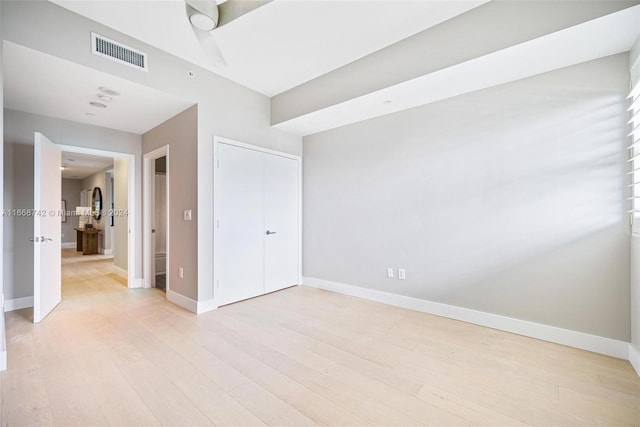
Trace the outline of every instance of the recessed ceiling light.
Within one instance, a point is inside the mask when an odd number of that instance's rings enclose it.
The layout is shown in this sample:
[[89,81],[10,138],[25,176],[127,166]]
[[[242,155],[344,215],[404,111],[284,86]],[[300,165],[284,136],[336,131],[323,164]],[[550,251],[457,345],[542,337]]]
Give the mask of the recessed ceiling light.
[[71,162],[75,162],[76,160],[72,158],[67,158],[66,161]]
[[119,96],[120,94],[119,92],[110,88],[103,86],[99,87],[99,89],[102,93],[103,93],[110,96]]
[[84,113],[88,116],[95,116],[95,113],[88,112]]
[[107,106],[105,104],[97,102],[90,102],[90,105],[97,108],[107,108]]
[[392,104],[393,101],[389,100],[387,100],[383,102],[385,103],[383,104],[387,105]]
[[100,94],[98,94],[97,97],[101,100],[105,102],[111,102],[113,98],[111,96]]

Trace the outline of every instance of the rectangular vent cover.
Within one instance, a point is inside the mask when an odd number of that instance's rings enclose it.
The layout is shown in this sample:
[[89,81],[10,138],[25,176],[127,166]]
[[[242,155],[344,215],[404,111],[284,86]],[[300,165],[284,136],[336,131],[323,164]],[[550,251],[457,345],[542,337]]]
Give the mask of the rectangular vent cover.
[[100,35],[92,32],[92,53],[97,55],[123,64],[140,70],[148,71],[147,54],[138,50],[129,47]]

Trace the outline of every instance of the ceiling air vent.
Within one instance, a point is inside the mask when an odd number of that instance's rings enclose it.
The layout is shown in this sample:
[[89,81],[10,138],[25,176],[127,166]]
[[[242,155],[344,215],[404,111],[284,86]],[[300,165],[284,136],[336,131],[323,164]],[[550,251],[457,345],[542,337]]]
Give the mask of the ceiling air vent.
[[92,32],[91,34],[92,46],[92,53],[97,55],[143,71],[148,71],[147,57],[146,53],[140,51],[129,47],[100,35]]

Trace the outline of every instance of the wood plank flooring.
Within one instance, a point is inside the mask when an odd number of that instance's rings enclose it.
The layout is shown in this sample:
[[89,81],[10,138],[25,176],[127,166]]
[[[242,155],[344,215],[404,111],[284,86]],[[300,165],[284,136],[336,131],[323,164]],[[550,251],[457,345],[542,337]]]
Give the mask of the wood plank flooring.
[[0,389],[1,401],[0,426],[135,426],[158,425],[181,426],[411,426],[416,425],[457,426],[481,425],[488,426],[640,426],[640,381],[628,362],[516,335],[306,287],[296,287],[196,316],[166,301],[159,290],[128,290],[121,279],[111,273],[109,259],[92,259],[64,264],[63,303],[39,325],[32,324],[30,309],[7,313],[8,370],[1,374]]

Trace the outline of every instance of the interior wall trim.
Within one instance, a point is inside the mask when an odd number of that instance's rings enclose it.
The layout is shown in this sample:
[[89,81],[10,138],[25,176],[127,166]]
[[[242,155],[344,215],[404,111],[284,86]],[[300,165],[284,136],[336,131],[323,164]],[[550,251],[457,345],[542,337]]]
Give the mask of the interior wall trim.
[[26,308],[30,308],[34,306],[34,296],[26,297],[4,300],[4,311],[7,312],[18,310]]
[[214,310],[218,308],[218,306],[217,302],[213,299],[207,299],[209,300],[199,301],[197,303],[197,314],[199,314]]
[[628,342],[532,322],[446,304],[395,294],[360,287],[311,277],[303,277],[302,283],[305,285],[338,293],[396,306],[488,327],[525,336],[606,355],[626,360],[630,360],[629,346]]
[[639,377],[640,375],[640,353],[630,342],[629,347],[629,361],[635,370]]
[[194,313],[198,313],[198,302],[190,298],[184,296],[170,289],[166,291],[166,296],[167,300],[189,311]]

